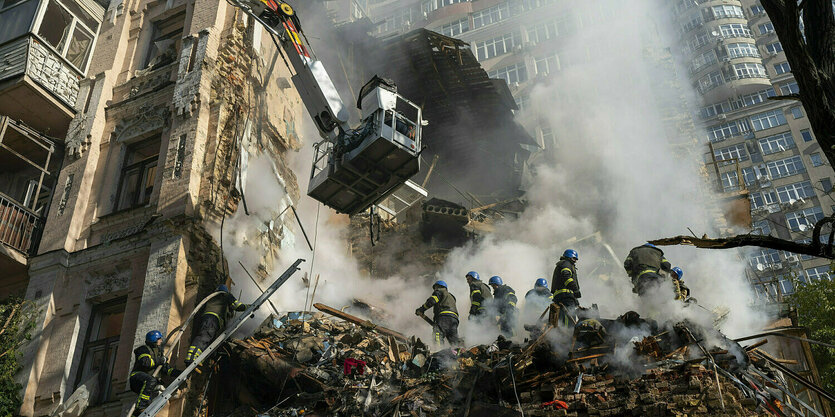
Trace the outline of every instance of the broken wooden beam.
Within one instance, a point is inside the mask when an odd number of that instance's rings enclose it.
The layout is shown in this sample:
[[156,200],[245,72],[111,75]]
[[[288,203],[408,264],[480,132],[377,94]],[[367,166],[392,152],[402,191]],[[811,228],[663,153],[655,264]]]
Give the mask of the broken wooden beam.
[[326,305],[319,303],[315,303],[314,306],[318,310],[342,319],[360,326],[366,329],[371,330],[386,335],[391,336],[404,341],[408,338],[400,333],[395,331],[375,324],[369,320],[365,320],[347,313],[338,310]]

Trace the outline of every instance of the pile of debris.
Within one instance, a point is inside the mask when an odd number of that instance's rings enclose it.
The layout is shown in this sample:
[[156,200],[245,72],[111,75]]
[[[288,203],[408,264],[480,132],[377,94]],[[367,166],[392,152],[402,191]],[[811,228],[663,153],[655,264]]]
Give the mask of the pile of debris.
[[[735,416],[782,415],[783,406],[773,388],[785,384],[751,347],[704,347],[704,340],[714,340],[716,334],[705,334],[685,322],[653,336],[634,338],[625,346],[617,346],[610,334],[621,331],[624,324],[653,325],[631,312],[615,320],[593,319],[581,322],[572,330],[552,327],[547,321],[531,328],[533,337],[520,345],[500,337],[493,344],[462,348],[442,349],[434,353],[424,342],[320,304],[315,307],[337,318],[320,313],[294,313],[268,318],[250,338],[232,341],[216,365],[215,384],[224,388],[211,391],[225,394],[208,401],[211,414],[246,416],[424,416],[452,415],[474,416],[589,416],[630,415],[653,416],[682,415],[696,416],[731,415]],[[554,343],[570,343],[561,353]],[[224,381],[237,381],[233,386]]]

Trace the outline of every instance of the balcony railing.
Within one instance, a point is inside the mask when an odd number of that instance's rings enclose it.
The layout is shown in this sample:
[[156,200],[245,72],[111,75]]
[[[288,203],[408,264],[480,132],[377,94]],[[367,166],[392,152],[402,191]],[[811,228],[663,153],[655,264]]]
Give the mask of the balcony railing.
[[17,250],[27,255],[33,255],[36,249],[42,226],[42,218],[24,207],[0,192],[0,242]]

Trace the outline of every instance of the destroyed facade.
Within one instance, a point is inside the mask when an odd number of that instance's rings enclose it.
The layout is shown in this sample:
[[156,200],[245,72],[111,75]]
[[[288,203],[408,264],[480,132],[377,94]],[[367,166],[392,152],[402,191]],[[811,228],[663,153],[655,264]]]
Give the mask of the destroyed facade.
[[[243,199],[235,185],[249,155],[265,154],[275,166],[276,181],[285,186],[286,196],[276,203],[276,215],[299,197],[297,181],[286,160],[286,153],[302,146],[296,128],[303,111],[297,92],[288,85],[290,73],[267,35],[226,2],[134,0],[98,3],[86,0],[25,0],[0,3],[0,127],[0,249],[0,298],[16,294],[34,302],[39,312],[30,343],[23,348],[23,371],[18,375],[24,387],[21,416],[47,415],[81,385],[93,387],[87,416],[124,414],[137,397],[126,388],[133,347],[142,343],[145,332],[156,328],[166,334],[179,325],[198,300],[226,278],[221,249],[212,234]],[[268,271],[286,233],[283,220],[289,212],[267,225],[261,250],[267,253],[258,270]],[[168,408],[167,415],[179,416],[186,405],[179,399]]]

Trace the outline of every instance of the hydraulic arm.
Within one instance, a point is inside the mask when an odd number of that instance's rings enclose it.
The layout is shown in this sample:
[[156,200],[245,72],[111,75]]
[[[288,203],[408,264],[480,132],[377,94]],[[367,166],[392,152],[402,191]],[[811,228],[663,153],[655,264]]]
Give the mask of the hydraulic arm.
[[394,83],[376,76],[361,89],[357,105],[361,111],[362,121],[359,127],[352,129],[348,123],[348,111],[323,65],[316,58],[306,38],[294,9],[287,3],[274,0],[227,0],[259,22],[269,31],[285,54],[294,74],[291,79],[314,122],[323,140],[314,145],[315,152],[308,191],[309,196],[340,212],[354,214],[367,209],[392,193],[419,170],[419,156],[421,149],[421,127],[427,123],[422,118],[421,108],[398,94]]

